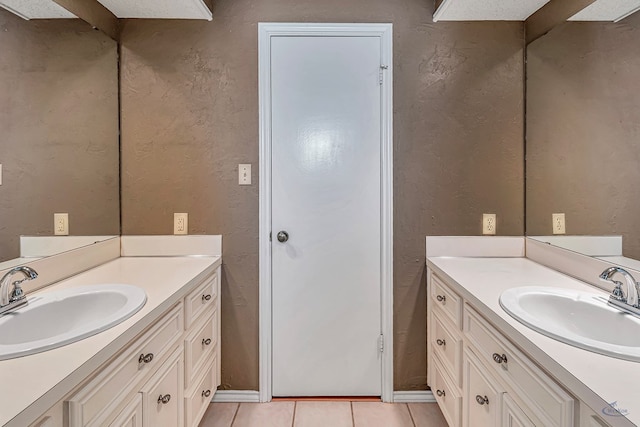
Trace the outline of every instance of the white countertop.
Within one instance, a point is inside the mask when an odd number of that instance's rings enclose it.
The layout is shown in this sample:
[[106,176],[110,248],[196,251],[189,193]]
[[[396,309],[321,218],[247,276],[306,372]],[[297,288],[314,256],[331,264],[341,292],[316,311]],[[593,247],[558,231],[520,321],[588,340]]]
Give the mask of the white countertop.
[[[640,425],[640,363],[617,359],[577,348],[545,336],[523,325],[506,313],[499,305],[499,296],[506,289],[525,286],[544,286],[574,289],[606,294],[598,289],[525,258],[464,258],[430,257],[427,263],[436,273],[459,284],[460,288],[455,289],[468,302],[472,305],[526,353],[530,355],[549,375],[564,385],[568,391],[586,403],[607,422],[614,426],[625,426]],[[617,402],[618,408],[629,411],[627,416],[607,416],[601,412],[609,402]]]
[[[146,305],[131,318],[101,333],[59,348],[20,358],[0,361],[0,425],[8,427],[25,427],[70,392],[98,367],[111,358],[126,344],[148,327],[159,316],[186,295],[188,289],[185,285],[192,283],[212,273],[221,263],[219,256],[202,257],[123,257],[72,277],[43,290],[63,289],[92,284],[119,283],[130,284],[144,288],[147,294]],[[40,275],[46,275],[46,271],[40,271]]]

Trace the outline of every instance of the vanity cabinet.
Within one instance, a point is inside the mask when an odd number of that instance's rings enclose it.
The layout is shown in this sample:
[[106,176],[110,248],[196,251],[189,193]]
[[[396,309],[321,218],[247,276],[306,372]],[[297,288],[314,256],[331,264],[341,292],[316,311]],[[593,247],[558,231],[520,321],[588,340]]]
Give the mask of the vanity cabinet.
[[548,376],[530,359],[518,349],[455,291],[452,286],[431,271],[429,279],[428,308],[429,332],[428,340],[429,368],[428,379],[437,401],[450,427],[499,426],[524,426],[567,427],[574,426],[574,399]]
[[198,283],[180,300],[157,319],[153,325],[133,340],[114,357],[30,427],[197,427],[220,381],[219,355],[220,351],[220,285],[218,268],[214,273]]

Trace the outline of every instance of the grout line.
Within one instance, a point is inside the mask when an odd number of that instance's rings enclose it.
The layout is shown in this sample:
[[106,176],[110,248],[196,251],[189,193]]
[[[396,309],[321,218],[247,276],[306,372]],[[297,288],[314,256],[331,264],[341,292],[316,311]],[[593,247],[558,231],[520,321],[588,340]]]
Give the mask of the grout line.
[[405,404],[407,408],[412,422],[414,427],[416,427],[416,423],[410,407],[407,402]]
[[294,427],[295,423],[295,419],[297,410],[297,402],[294,402],[294,407],[292,421],[292,427]]
[[350,402],[351,414],[352,423],[352,427],[355,427],[355,417],[353,409],[353,402]]
[[232,427],[235,422],[236,419],[240,408],[241,403],[238,403],[233,417],[230,425],[228,426],[231,427]]

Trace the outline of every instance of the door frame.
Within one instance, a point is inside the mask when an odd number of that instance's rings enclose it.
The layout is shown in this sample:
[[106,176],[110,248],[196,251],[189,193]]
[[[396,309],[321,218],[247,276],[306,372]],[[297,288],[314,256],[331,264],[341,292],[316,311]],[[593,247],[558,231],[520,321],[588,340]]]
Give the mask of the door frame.
[[271,37],[294,36],[325,36],[380,37],[381,41],[381,243],[381,332],[384,337],[384,350],[382,354],[382,401],[393,402],[393,99],[392,24],[274,23],[258,23],[259,94],[259,315],[259,396],[261,402],[269,402],[272,398],[272,301],[271,204],[271,158],[272,154],[271,127],[271,76],[270,71]]

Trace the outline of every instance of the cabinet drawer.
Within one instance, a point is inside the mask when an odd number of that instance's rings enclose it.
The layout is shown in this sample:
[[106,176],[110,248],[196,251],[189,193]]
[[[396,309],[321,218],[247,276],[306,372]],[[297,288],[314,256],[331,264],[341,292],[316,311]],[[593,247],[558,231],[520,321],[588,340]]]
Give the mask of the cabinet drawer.
[[464,400],[464,427],[485,426],[499,426],[500,402],[501,395],[497,385],[493,384],[486,376],[481,373],[483,369],[471,351],[465,350],[464,375],[468,382]]
[[183,399],[183,353],[181,348],[178,348],[141,389],[141,393],[143,409],[143,427],[182,427],[184,423],[183,407],[182,403]]
[[109,424],[109,427],[142,427],[142,400],[141,395],[137,393],[132,400],[122,411],[116,418],[113,422]]
[[462,353],[462,340],[456,332],[434,311],[432,314],[432,347],[442,362],[445,369],[450,375],[455,385],[460,386],[462,363],[461,357]]
[[188,391],[185,397],[185,427],[197,427],[209,404],[216,389],[214,382],[217,371],[217,356],[213,360],[209,359],[210,364],[209,368],[205,370],[204,375],[199,378],[194,387]]
[[218,303],[217,298],[218,287],[218,273],[216,272],[208,278],[194,290],[185,298],[185,325],[186,329],[190,328],[200,315],[208,310],[212,312]]
[[216,348],[218,339],[218,324],[217,326],[218,318],[216,311],[211,317],[204,319],[197,323],[191,332],[185,339],[185,371],[186,375],[185,388],[189,388],[203,365],[210,357]]
[[492,370],[520,395],[537,417],[544,421],[545,426],[573,426],[573,399],[556,384],[529,359],[516,348],[500,339],[500,334],[469,306],[465,306],[464,315],[464,332],[478,351],[478,357]]
[[138,339],[122,354],[102,369],[100,373],[77,393],[69,399],[68,403],[70,427],[91,426],[104,426],[107,420],[134,389],[145,376],[154,370],[180,338],[183,332],[183,305],[180,303],[159,319],[158,324],[145,333]]
[[462,307],[461,298],[447,286],[434,274],[432,274],[431,288],[432,306],[433,310],[437,312],[441,312],[452,322],[455,327],[459,329],[461,325],[461,321]]
[[435,354],[431,359],[434,365],[433,369],[432,390],[442,412],[447,422],[449,427],[459,427],[461,421],[462,399],[457,388],[447,379],[447,375],[443,368],[441,362]]
[[63,405],[61,401],[53,407],[44,415],[34,423],[29,426],[31,427],[64,427],[63,410]]

